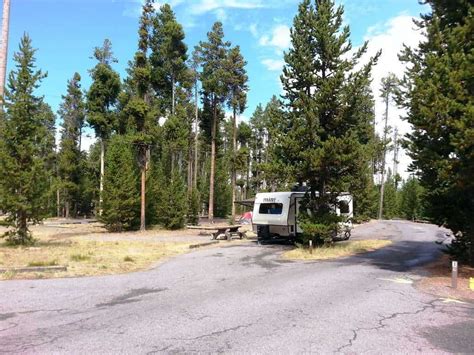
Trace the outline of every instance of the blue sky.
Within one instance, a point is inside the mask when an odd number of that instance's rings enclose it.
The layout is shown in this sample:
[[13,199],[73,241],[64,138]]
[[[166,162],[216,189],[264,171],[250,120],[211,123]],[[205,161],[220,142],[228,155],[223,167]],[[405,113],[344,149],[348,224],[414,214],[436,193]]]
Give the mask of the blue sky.
[[[90,83],[88,71],[96,63],[90,58],[94,46],[100,45],[106,37],[110,39],[119,62],[115,67],[124,78],[127,63],[132,57],[137,45],[137,23],[142,0],[11,0],[9,58],[8,71],[12,68],[11,57],[18,47],[19,40],[24,32],[28,33],[38,51],[36,55],[38,68],[48,72],[48,76],[44,81],[39,91],[56,112],[66,87],[66,82],[77,70],[83,78],[83,88],[87,89]],[[187,44],[190,49],[205,37],[215,20],[223,21],[226,39],[234,45],[240,45],[244,56],[248,63],[249,87],[248,108],[243,115],[243,119],[249,118],[258,103],[266,103],[273,94],[279,95],[281,91],[279,80],[282,62],[282,54],[289,44],[288,30],[298,7],[299,0],[169,0],[185,30]],[[374,91],[380,77],[390,70],[400,74],[404,70],[397,64],[396,54],[402,42],[416,44],[417,34],[412,31],[411,18],[428,9],[418,4],[418,0],[337,0],[345,6],[345,21],[350,27],[354,46],[360,45],[366,38],[372,41],[371,53],[382,47],[385,57],[374,72]]]

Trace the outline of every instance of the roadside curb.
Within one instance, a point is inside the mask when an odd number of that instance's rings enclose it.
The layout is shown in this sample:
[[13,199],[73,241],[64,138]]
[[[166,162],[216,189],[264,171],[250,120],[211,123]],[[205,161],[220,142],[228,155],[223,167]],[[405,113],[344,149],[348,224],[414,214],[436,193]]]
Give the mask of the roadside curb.
[[203,243],[193,244],[189,245],[189,249],[193,249],[198,248],[215,244],[217,244],[220,242],[218,241],[210,241],[212,242],[207,242]]
[[67,267],[65,266],[47,266],[43,267],[32,267],[12,268],[0,268],[0,273],[12,272],[16,273],[37,272],[50,272],[67,271]]

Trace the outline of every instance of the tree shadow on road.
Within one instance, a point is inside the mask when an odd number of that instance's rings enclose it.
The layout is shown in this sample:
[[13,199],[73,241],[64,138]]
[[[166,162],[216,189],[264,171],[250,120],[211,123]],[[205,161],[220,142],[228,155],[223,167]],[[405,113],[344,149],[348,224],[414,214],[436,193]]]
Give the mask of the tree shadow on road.
[[357,255],[337,261],[344,264],[367,264],[375,266],[381,269],[399,272],[417,271],[416,269],[437,260],[442,254],[442,247],[433,241],[401,241],[375,251]]

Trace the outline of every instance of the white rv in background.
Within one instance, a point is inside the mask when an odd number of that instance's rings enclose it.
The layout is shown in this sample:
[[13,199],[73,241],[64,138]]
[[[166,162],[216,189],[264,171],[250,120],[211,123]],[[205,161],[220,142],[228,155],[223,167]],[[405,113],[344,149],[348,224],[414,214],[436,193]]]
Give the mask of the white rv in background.
[[[303,232],[298,223],[298,218],[301,202],[305,196],[305,192],[273,192],[271,193],[258,193],[255,198],[252,222],[253,226],[253,230],[258,236],[259,240],[278,238],[283,238],[294,239]],[[337,215],[346,217],[347,221],[343,223],[342,234],[336,237],[349,240],[352,225],[351,220],[353,216],[353,197],[348,193],[344,193],[338,196],[339,206],[335,207],[335,211]]]

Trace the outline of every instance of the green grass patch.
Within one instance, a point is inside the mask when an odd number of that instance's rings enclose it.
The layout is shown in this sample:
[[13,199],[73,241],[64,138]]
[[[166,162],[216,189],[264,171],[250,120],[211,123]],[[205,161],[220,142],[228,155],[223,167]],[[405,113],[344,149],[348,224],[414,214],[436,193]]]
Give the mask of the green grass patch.
[[124,262],[135,262],[135,261],[132,257],[128,256],[125,256],[124,258]]
[[56,260],[51,260],[47,261],[34,261],[28,262],[27,266],[30,267],[42,267],[53,266],[57,266],[58,264]]
[[90,255],[80,254],[73,254],[70,256],[70,260],[73,261],[79,262],[83,261],[87,261],[91,259]]
[[336,243],[331,246],[326,246],[314,248],[312,252],[307,248],[299,247],[296,248],[283,254],[283,258],[293,260],[322,260],[338,258],[351,256],[357,254],[373,251],[382,248],[391,244],[392,242],[388,240],[363,240],[359,241],[353,241]]

